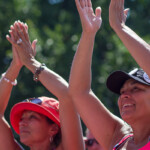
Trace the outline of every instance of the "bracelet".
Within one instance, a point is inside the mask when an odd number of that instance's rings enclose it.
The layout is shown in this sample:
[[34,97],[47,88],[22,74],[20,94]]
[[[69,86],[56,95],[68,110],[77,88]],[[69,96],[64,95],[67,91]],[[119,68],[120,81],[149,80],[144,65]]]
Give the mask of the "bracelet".
[[36,68],[36,70],[33,76],[33,80],[37,82],[38,80],[39,82],[39,75],[44,69],[46,65],[45,65],[43,62],[39,68]]
[[4,79],[4,81],[7,81],[5,82],[12,84],[10,85],[16,86],[17,84],[17,80],[15,79],[14,81],[10,81],[9,79],[5,77],[5,73],[2,74],[2,79],[0,80]]

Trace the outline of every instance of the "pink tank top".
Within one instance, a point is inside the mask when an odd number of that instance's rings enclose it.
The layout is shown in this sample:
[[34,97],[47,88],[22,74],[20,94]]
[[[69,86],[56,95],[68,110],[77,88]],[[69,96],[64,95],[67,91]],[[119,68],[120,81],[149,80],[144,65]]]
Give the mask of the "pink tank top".
[[140,150],[150,150],[150,140],[145,146],[139,149]]
[[[114,146],[113,150],[117,150],[122,144],[126,143],[126,141],[128,141],[132,136],[133,138],[133,134],[129,135],[128,135],[122,138],[119,143],[118,143]],[[139,149],[137,150],[150,150],[150,140],[146,145]]]

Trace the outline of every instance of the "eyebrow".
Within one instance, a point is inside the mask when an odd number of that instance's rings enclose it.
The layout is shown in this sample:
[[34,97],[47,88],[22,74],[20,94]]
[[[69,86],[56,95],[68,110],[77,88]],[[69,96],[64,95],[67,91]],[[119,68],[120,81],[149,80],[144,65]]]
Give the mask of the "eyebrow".
[[[128,79],[133,81],[129,82],[132,84],[130,85],[139,84],[143,84],[133,79]],[[124,87],[124,85],[123,85],[120,90],[121,91]],[[124,84],[125,84],[125,83],[124,82]]]

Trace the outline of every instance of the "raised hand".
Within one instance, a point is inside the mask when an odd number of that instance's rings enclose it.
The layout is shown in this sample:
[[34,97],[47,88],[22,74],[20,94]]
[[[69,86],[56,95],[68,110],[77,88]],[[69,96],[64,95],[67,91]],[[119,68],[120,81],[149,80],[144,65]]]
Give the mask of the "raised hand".
[[[18,54],[17,49],[14,45],[12,45],[13,57],[13,58],[12,62],[15,63],[16,66],[20,68],[21,68],[23,64],[22,63],[20,59]],[[10,26],[10,28],[9,32],[12,40],[14,40],[14,37],[12,33],[13,27],[14,26]]]
[[127,8],[128,9],[124,9],[124,0],[111,0],[109,8],[109,19],[110,25],[114,30],[123,25],[125,25],[126,20],[129,9]]
[[101,15],[101,8],[99,7],[96,8],[95,13],[93,11],[91,0],[75,0],[76,4],[80,17],[83,30],[83,32],[91,32],[96,33],[100,27],[102,22]]
[[36,53],[36,44],[37,40],[34,40],[31,45],[31,43],[29,39],[28,30],[28,26],[25,24],[19,21],[17,23],[16,21],[12,27],[11,25],[11,32],[10,30],[11,36],[11,38],[8,34],[6,37],[11,44],[15,47],[16,47],[17,51],[17,53],[18,53],[21,60],[23,64],[26,64],[28,60],[29,62],[30,60],[30,59],[34,58],[34,57]]

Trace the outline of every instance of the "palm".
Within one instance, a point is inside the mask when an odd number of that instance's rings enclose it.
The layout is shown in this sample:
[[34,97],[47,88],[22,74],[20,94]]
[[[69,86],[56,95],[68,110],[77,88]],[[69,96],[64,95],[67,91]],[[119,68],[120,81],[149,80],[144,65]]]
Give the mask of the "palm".
[[82,25],[83,31],[88,31],[97,32],[97,31],[100,27],[102,22],[101,15],[101,11],[100,7],[96,9],[96,14],[94,14],[92,6],[90,1],[89,1],[88,5],[82,4],[81,0],[79,3],[79,0],[76,0],[77,9],[78,9],[80,16]]
[[96,18],[95,14],[93,12],[92,8],[88,8],[87,10],[83,10],[85,18],[85,22],[86,20],[85,24],[87,28],[91,28],[93,31],[95,28],[98,29],[100,25],[100,19],[98,18]]

